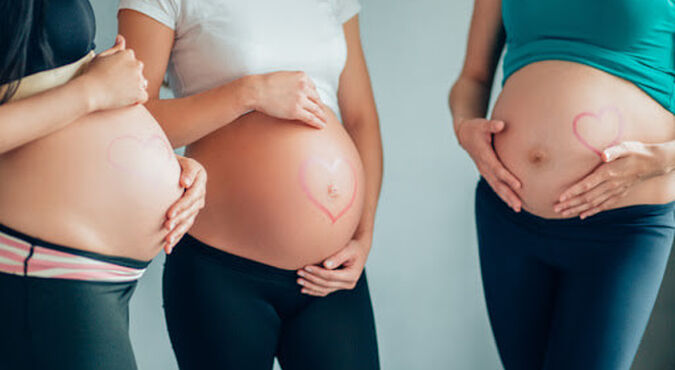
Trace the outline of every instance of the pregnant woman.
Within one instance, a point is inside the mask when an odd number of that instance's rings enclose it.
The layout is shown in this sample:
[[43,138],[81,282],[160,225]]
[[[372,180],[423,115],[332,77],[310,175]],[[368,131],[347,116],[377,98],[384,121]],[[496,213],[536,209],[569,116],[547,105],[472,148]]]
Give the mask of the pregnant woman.
[[[121,0],[119,18],[120,31],[146,66],[150,99],[146,106],[163,127],[174,147],[188,145],[186,153],[203,163],[209,174],[207,206],[165,265],[164,280],[165,313],[172,343],[181,369],[271,369],[276,356],[284,369],[375,369],[379,368],[374,322],[366,279],[362,272],[372,242],[374,217],[381,180],[382,155],[377,116],[360,42],[356,0],[301,0],[286,2],[271,0]],[[175,99],[158,100],[158,94],[166,69]]]
[[204,198],[205,178],[203,168],[193,160],[176,159],[160,127],[140,103],[147,99],[141,65],[119,37],[115,47],[97,56],[93,55],[94,15],[87,0],[35,1],[0,2],[0,97],[0,320],[0,369],[130,370],[136,368],[128,332],[128,303],[137,281],[152,258],[164,247],[167,253],[190,225]]
[[[464,68],[449,96],[456,136],[482,175],[476,191],[476,217],[483,281],[489,316],[505,369],[561,369],[616,370],[630,367],[651,312],[672,245],[674,232],[675,169],[675,2],[662,0],[476,0]],[[494,72],[504,44],[507,48],[504,60],[504,84],[490,119],[485,119]]]

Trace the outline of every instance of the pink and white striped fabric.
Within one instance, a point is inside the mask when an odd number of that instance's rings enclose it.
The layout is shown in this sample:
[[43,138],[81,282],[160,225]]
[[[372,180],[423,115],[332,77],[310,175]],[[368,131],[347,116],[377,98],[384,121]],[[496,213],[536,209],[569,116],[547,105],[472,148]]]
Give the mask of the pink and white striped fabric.
[[[113,282],[126,282],[139,279],[146,270],[127,267],[90,258],[43,247],[37,245],[33,246],[29,243],[0,231],[0,272],[24,276],[78,280]],[[33,251],[31,256],[31,248]]]

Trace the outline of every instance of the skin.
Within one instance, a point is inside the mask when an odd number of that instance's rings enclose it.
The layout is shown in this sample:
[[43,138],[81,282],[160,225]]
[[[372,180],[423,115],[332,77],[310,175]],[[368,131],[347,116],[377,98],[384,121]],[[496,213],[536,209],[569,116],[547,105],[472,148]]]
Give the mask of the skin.
[[[114,109],[145,102],[148,97],[146,90],[147,83],[143,75],[143,64],[136,59],[132,50],[127,49],[125,39],[118,35],[115,46],[97,55],[83,74],[63,85],[33,96],[0,105],[0,155],[44,137],[61,129],[80,118],[97,111]],[[165,251],[170,252],[173,242],[184,233],[191,224],[191,211],[203,203],[206,177],[200,164],[191,159],[177,157],[182,169],[181,184],[186,190],[185,195],[178,200],[167,213],[167,223],[174,226],[166,238]]]
[[[163,100],[159,100],[159,90],[167,67],[174,38],[174,31],[149,17],[131,10],[121,10],[118,16],[120,33],[127,37],[131,47],[137,51],[139,58],[146,63],[145,73],[149,81],[148,91],[150,96],[146,106],[161,124],[174,147],[192,143],[234,121],[248,111],[256,110],[277,118],[301,121],[310,126],[320,129],[325,125],[326,117],[314,85],[306,74],[300,71],[281,71],[258,75],[250,75],[192,96]],[[339,289],[353,289],[362,272],[372,244],[374,220],[382,178],[382,150],[378,118],[359,34],[358,16],[343,24],[348,50],[346,66],[340,78],[338,97],[344,127],[353,140],[362,159],[366,177],[365,202],[360,222],[352,239],[346,246],[320,263],[298,270],[298,284],[302,286],[302,293],[317,296],[324,296]]]
[[[501,0],[476,0],[471,25],[464,67],[450,94],[449,103],[453,116],[455,132],[459,142],[475,163],[478,169],[498,195],[517,212],[521,210],[522,202],[516,193],[523,185],[501,162],[492,146],[493,136],[504,131],[507,127],[505,122],[485,119],[495,69],[504,45],[504,31],[501,16]],[[648,179],[673,173],[675,142],[647,143],[630,141],[613,145],[602,152],[601,163],[589,174],[562,192],[557,203],[553,205],[553,211],[564,217],[578,217],[585,218],[614,207],[637,185]]]

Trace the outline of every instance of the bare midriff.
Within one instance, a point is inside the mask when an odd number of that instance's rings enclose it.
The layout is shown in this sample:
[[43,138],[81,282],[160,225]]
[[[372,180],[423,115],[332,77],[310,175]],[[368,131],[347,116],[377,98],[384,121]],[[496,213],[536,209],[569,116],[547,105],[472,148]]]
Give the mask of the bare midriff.
[[90,114],[56,132],[0,156],[0,223],[37,238],[54,243],[103,254],[145,260],[151,259],[160,251],[167,232],[162,228],[168,208],[182,195],[179,186],[180,167],[160,126],[142,105]]
[[[606,147],[625,141],[637,141],[645,143],[661,143],[675,140],[675,116],[632,83],[589,66],[565,61],[544,61],[528,65],[510,76],[506,82],[495,106],[492,117],[506,122],[506,130],[494,137],[494,147],[501,161],[522,182],[522,187],[517,193],[523,201],[523,209],[545,218],[562,218],[552,209],[563,191],[590,173],[601,163],[600,154]],[[629,193],[610,208],[616,208],[639,204],[660,204],[675,200],[675,173],[647,179],[630,188]]]
[[220,250],[281,268],[294,269],[310,264],[318,263],[346,245],[353,235],[361,217],[364,197],[364,173],[359,155],[351,139],[334,114],[330,113],[327,125],[324,129],[318,130],[295,121],[280,120],[258,112],[251,112],[188,147],[186,154],[203,163],[209,175],[205,208],[201,211],[190,233],[200,240]]

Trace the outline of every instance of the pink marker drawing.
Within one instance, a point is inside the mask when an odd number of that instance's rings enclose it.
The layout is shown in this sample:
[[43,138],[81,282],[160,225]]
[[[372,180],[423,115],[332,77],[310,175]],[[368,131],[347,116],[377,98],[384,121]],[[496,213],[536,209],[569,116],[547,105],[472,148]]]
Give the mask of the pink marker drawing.
[[602,118],[608,114],[615,114],[618,119],[617,136],[605,147],[610,147],[619,143],[623,134],[625,123],[623,117],[616,107],[610,106],[602,109],[596,113],[590,112],[583,112],[574,117],[573,124],[573,130],[574,134],[580,143],[600,157],[602,157],[602,153],[605,148],[600,149],[589,143],[578,130],[578,125],[580,120],[586,118],[590,118],[593,122],[602,123]]
[[[355,200],[358,186],[356,172],[352,164],[339,158],[330,163],[324,160],[316,158],[311,158],[302,163],[299,173],[300,183],[303,191],[311,202],[330,219],[334,225],[352,206]],[[331,175],[338,173],[342,166],[346,165],[353,180],[353,186],[348,203],[342,208],[337,210],[331,211],[328,204],[321,201],[315,191],[311,190],[308,184],[308,173],[311,166],[316,165],[312,168],[320,168],[324,169]],[[339,188],[330,182],[327,186],[329,197],[334,199],[339,196]]]
[[155,151],[170,160],[173,156],[173,152],[164,138],[159,135],[153,135],[146,137],[131,135],[123,135],[113,139],[108,146],[107,151],[107,162],[113,167],[121,171],[136,175],[144,175],[131,165],[125,162],[124,159],[116,155],[117,150],[125,151],[125,146],[130,146],[138,149],[142,152],[149,151]]

